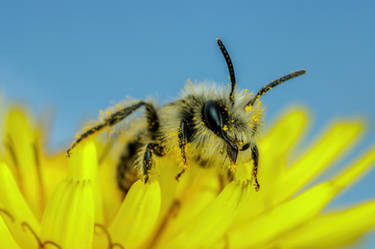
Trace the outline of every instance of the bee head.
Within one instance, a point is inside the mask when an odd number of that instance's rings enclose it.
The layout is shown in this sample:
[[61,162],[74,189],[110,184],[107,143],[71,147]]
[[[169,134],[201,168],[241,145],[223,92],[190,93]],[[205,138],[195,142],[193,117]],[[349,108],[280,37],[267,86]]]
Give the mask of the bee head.
[[202,111],[202,118],[206,126],[218,136],[222,138],[226,142],[227,146],[227,153],[232,163],[235,164],[237,159],[238,152],[238,148],[233,139],[229,137],[227,133],[224,129],[225,120],[224,116],[227,116],[224,110],[218,105],[216,101],[212,100],[208,100],[203,106]]
[[[302,70],[291,73],[271,82],[258,91],[256,95],[249,100],[246,91],[235,91],[236,87],[236,80],[234,68],[228,52],[221,40],[217,38],[217,43],[225,59],[230,76],[231,85],[230,92],[226,91],[220,92],[215,89],[205,88],[197,88],[206,90],[202,94],[202,100],[195,108],[201,108],[201,120],[206,128],[213,132],[216,136],[222,139],[228,156],[232,164],[236,163],[239,151],[244,151],[251,147],[254,142],[254,138],[256,134],[261,121],[263,112],[260,103],[259,98],[274,87],[282,83],[298,76],[303,75],[306,71]],[[196,96],[199,91],[193,92],[191,96]],[[191,98],[195,101],[194,97]]]

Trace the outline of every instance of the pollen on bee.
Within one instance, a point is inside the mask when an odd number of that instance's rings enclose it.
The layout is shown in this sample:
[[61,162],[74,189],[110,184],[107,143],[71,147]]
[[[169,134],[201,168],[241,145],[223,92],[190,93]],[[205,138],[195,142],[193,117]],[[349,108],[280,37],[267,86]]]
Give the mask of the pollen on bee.
[[252,106],[251,105],[247,105],[245,108],[245,110],[247,114],[251,112],[252,110]]
[[224,131],[227,131],[228,129],[227,125],[224,125],[223,128]]
[[254,115],[252,118],[252,122],[253,121],[257,123],[261,120],[260,119],[258,115]]
[[233,162],[232,161],[229,167],[229,170],[234,173],[236,170],[236,164]]
[[191,80],[189,78],[187,81],[187,86],[183,87],[186,89],[190,88],[191,91],[194,92],[194,88]]

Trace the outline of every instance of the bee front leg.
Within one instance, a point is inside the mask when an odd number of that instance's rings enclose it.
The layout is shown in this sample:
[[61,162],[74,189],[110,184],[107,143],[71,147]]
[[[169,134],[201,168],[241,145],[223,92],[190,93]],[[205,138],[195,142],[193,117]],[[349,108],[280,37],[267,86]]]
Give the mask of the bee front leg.
[[162,156],[164,155],[164,151],[163,147],[156,143],[151,143],[147,144],[143,159],[143,173],[145,177],[145,183],[147,183],[149,179],[149,173],[152,168],[153,164],[152,159],[153,154],[155,154],[158,156]]
[[259,153],[258,148],[256,144],[254,144],[251,148],[251,154],[253,162],[252,177],[254,179],[254,183],[255,191],[259,191],[260,186],[257,177],[258,167],[259,157]]
[[186,153],[185,149],[188,142],[187,139],[187,131],[188,125],[186,121],[185,120],[181,120],[178,134],[178,138],[179,146],[183,163],[183,167],[182,171],[177,174],[176,179],[178,181],[182,175],[186,170],[188,167],[187,159],[186,157]]

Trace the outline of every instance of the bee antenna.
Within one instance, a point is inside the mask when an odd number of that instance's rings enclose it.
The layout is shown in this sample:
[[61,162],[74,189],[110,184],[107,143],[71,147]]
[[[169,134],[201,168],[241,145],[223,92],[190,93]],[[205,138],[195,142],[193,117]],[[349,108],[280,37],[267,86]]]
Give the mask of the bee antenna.
[[217,43],[224,57],[230,74],[231,86],[231,91],[229,97],[232,104],[233,106],[234,102],[234,92],[236,85],[236,80],[235,76],[234,69],[232,62],[228,53],[223,43],[220,39],[216,38]]
[[258,91],[258,92],[246,105],[246,106],[253,105],[257,99],[258,99],[274,87],[283,83],[284,82],[294,78],[302,75],[306,73],[306,71],[304,70],[299,70],[286,75],[271,82]]

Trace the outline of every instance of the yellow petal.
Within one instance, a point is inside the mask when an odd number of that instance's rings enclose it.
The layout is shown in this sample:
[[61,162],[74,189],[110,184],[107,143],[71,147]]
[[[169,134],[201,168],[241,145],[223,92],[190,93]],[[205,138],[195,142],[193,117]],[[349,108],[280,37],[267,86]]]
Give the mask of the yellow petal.
[[104,221],[101,193],[100,185],[99,187],[97,179],[98,162],[96,150],[96,146],[90,139],[89,141],[82,143],[79,148],[76,148],[74,154],[78,154],[71,157],[69,161],[69,177],[72,179],[82,180],[87,179],[92,179],[94,189],[95,205],[95,219],[96,223],[102,224]]
[[116,175],[113,173],[116,172],[116,168],[117,164],[114,162],[110,163],[104,162],[100,165],[98,176],[98,181],[100,189],[97,190],[97,193],[100,193],[101,200],[102,212],[96,210],[97,216],[103,213],[102,222],[100,222],[100,218],[97,217],[96,223],[102,224],[106,224],[113,219],[119,209],[122,201],[121,198],[121,194],[117,186],[117,182]]
[[368,151],[363,154],[356,162],[351,165],[347,167],[347,170],[345,170],[333,179],[335,185],[340,188],[345,188],[349,187],[349,185],[354,183],[359,177],[365,174],[370,170],[370,166],[374,166],[373,165],[375,161],[375,146]]
[[[298,108],[294,108],[287,113],[283,115],[281,119],[276,122],[274,126],[270,128],[260,140],[259,143],[259,147],[261,154],[260,160],[262,160],[262,171],[264,175],[278,171],[279,165],[284,165],[277,162],[281,157],[285,157],[292,147],[302,138],[306,128],[309,118],[307,111],[303,109]],[[270,177],[269,180],[271,183],[274,178]],[[267,186],[268,182],[263,184]]]
[[9,153],[12,169],[16,176],[21,190],[24,194],[25,198],[29,204],[33,212],[40,218],[42,205],[41,188],[41,180],[40,165],[36,165],[36,148],[37,144],[35,131],[32,127],[29,120],[24,111],[21,108],[15,107],[10,110],[5,119],[5,130],[4,139]]
[[[265,213],[249,223],[247,226],[241,226],[229,233],[229,244],[231,248],[256,248],[266,244],[270,240],[274,238],[279,234],[290,229],[299,224],[317,215],[321,210],[332,198],[332,189],[326,184],[321,184],[301,194],[300,196],[278,206],[270,211]],[[251,239],[243,239],[244,237],[248,237],[251,236]]]
[[338,160],[348,149],[352,147],[359,138],[364,126],[362,122],[338,122],[331,127],[321,138],[317,140],[311,148],[295,163],[288,170],[285,174],[278,178],[277,187],[281,192],[274,198],[274,202],[277,203],[293,195],[310,181],[319,175],[324,170]]
[[[57,184],[64,180],[67,174],[67,158],[65,154],[58,154],[60,155],[55,155],[47,158],[45,157],[41,157],[41,164],[43,165],[42,169],[43,179],[43,187],[44,197],[46,201],[50,198],[57,186]],[[45,204],[44,202],[44,206],[45,208]]]
[[94,144],[91,141],[78,148],[72,156],[70,163],[70,167],[69,174],[66,180],[59,184],[47,205],[42,221],[42,237],[43,241],[53,241],[63,248],[80,249],[92,249],[94,222],[95,222],[94,195],[94,183],[96,168],[96,153]]
[[312,220],[300,228],[295,230],[291,233],[286,234],[277,244],[281,248],[296,248],[301,249],[306,248],[333,248],[345,246],[354,242],[362,235],[375,227],[375,201],[370,201],[370,202],[362,204],[352,208],[342,211],[338,211],[322,215]]
[[91,140],[87,142],[80,145],[82,146],[76,148],[75,151],[69,160],[69,178],[75,180],[84,180],[88,179],[92,180],[96,180],[97,172],[97,162],[96,149],[94,144]]
[[249,186],[244,187],[241,183],[236,182],[232,182],[224,188],[218,197],[199,214],[190,221],[184,224],[179,231],[171,231],[168,236],[159,248],[201,248],[210,245],[224,235],[235,217],[238,205],[245,189],[250,190]]
[[15,241],[3,220],[1,216],[0,217],[0,248],[13,249],[21,249]]
[[[255,248],[266,244],[277,239],[279,235],[287,232],[299,225],[304,223],[319,214],[329,201],[345,188],[352,184],[374,164],[375,160],[375,148],[373,148],[349,167],[348,169],[331,180],[320,184],[310,189],[296,197],[277,206],[269,211],[265,212],[254,220],[249,221],[247,225],[240,226],[233,230],[229,235],[230,245],[236,248]],[[242,240],[243,236],[248,236],[252,236],[252,240]]]
[[[273,202],[275,196],[274,192],[279,190],[275,180],[279,178],[282,173],[286,170],[286,163],[288,154],[291,149],[303,136],[306,130],[309,116],[306,110],[299,108],[294,108],[282,116],[265,134],[260,140],[258,144],[260,153],[258,177],[261,187],[258,193],[253,192],[240,204],[238,216],[234,225],[238,224],[258,215]],[[250,162],[242,167],[238,167],[238,170],[247,168],[248,172],[242,174],[247,176],[251,175],[252,162]]]
[[131,187],[125,199],[122,204],[118,213],[110,227],[109,230],[115,243],[120,243],[127,249],[137,248],[144,243],[147,242],[146,238],[149,237],[155,226],[159,214],[161,197],[160,194],[160,187],[158,182],[153,180],[145,185],[140,179]]
[[36,233],[39,233],[40,229],[40,225],[34,216],[19,190],[17,184],[14,179],[10,171],[5,163],[0,163],[0,208],[6,211],[12,215],[15,221],[11,222],[8,217],[4,216],[3,217],[7,225],[14,236],[15,240],[19,243],[21,247],[28,248],[32,248],[37,246],[35,239],[30,233],[26,232],[21,226],[22,222],[25,222],[31,226]]
[[[169,175],[169,179],[164,180],[169,182],[169,186],[165,184],[164,188],[173,188],[174,190],[178,190],[173,197],[172,202],[169,202],[169,209],[172,204],[177,201],[179,202],[178,215],[170,222],[168,230],[175,231],[183,228],[188,223],[198,215],[210,204],[217,198],[219,191],[217,172],[208,169],[204,169],[197,165],[191,165],[191,167],[179,182],[173,179],[177,174]],[[166,193],[166,191],[163,192],[163,187],[162,189],[162,194]],[[162,213],[164,216],[169,214]]]

